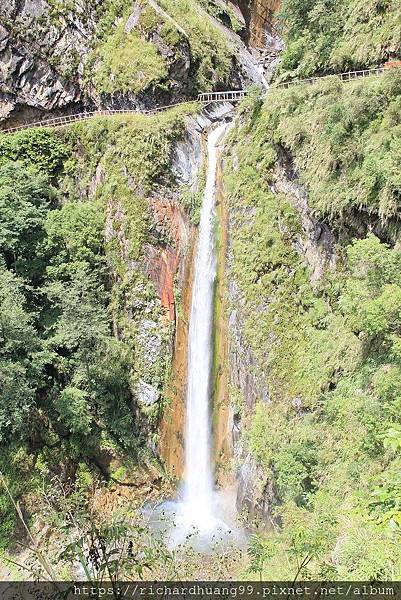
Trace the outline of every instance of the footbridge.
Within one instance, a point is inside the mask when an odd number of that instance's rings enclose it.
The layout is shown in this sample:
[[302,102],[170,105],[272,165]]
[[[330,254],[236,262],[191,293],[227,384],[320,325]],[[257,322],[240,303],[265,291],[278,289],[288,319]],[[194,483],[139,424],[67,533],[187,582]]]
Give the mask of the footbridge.
[[[15,133],[22,130],[33,128],[47,128],[62,127],[74,123],[96,118],[103,117],[131,115],[153,115],[157,113],[174,107],[192,104],[199,104],[208,105],[214,103],[223,103],[227,102],[233,104],[239,102],[245,98],[248,92],[247,90],[227,90],[229,91],[209,92],[199,94],[196,99],[190,99],[186,101],[168,105],[161,106],[150,110],[136,108],[130,109],[101,109],[93,111],[87,111],[56,117],[49,119],[23,124],[18,126],[0,130],[0,133],[7,134]],[[375,77],[379,76],[389,69],[385,67],[346,72],[334,75],[342,81],[347,82],[370,77]],[[269,90],[280,89],[286,89],[293,86],[313,84],[319,80],[329,77],[333,77],[333,75],[326,75],[321,77],[315,77],[307,79],[302,79],[277,83],[273,83],[264,95],[268,94]]]
[[247,94],[247,90],[239,90],[235,91],[231,91],[213,92],[203,93],[198,95],[197,100],[199,102],[206,104],[217,102],[226,102],[235,103],[241,101]]

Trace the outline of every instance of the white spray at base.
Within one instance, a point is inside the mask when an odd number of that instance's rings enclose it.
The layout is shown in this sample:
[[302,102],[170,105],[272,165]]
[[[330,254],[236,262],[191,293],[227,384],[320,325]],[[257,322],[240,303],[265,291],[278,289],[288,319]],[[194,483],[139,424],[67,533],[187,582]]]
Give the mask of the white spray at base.
[[208,139],[208,169],[200,220],[199,234],[194,273],[189,333],[188,356],[188,380],[186,410],[185,459],[184,518],[190,524],[198,528],[200,532],[207,531],[213,526],[213,469],[211,457],[211,423],[209,406],[211,391],[213,307],[214,285],[216,276],[215,221],[216,179],[218,152],[218,144],[225,132],[227,125],[223,123],[211,132]]

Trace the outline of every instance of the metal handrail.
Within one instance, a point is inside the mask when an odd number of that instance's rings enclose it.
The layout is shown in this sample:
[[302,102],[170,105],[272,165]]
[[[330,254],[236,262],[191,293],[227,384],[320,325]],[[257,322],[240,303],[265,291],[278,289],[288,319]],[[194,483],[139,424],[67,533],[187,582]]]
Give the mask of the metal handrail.
[[319,80],[329,77],[336,77],[343,81],[348,81],[356,79],[363,78],[380,75],[387,70],[382,67],[377,68],[352,71],[346,72],[338,74],[326,75],[318,77],[309,78],[305,79],[300,79],[273,84],[271,87],[278,88],[287,88],[295,85],[312,84]]
[[0,131],[0,133],[12,133],[31,128],[35,128],[58,127],[75,122],[83,121],[89,119],[99,117],[122,115],[151,115],[164,110],[182,105],[198,103],[197,99],[189,101],[177,103],[147,110],[131,109],[104,109],[71,114],[35,122],[31,123],[27,123]]
[[217,101],[237,101],[243,99],[247,94],[247,90],[230,90],[228,91],[215,92],[203,93],[198,95],[198,101],[207,103]]
[[[93,111],[88,111],[53,118],[42,121],[27,123],[18,126],[0,130],[0,134],[14,133],[23,130],[38,127],[36,128],[59,127],[68,124],[98,117],[121,115],[151,115],[172,108],[188,104],[194,104],[198,103],[207,104],[214,102],[236,102],[247,96],[247,90],[225,90],[227,91],[201,93],[195,99],[145,110],[133,109],[101,109]],[[312,84],[321,79],[334,76],[345,82],[357,79],[380,75],[384,72],[388,70],[383,67],[345,72],[343,73],[283,82],[271,85],[271,89],[282,88],[288,88],[295,85]],[[267,89],[264,95],[268,93]]]

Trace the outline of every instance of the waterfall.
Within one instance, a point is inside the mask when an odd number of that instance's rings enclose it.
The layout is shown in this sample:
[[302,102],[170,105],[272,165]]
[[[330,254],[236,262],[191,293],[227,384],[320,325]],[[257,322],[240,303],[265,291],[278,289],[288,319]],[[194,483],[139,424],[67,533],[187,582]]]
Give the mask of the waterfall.
[[216,179],[218,153],[218,145],[228,125],[224,124],[219,126],[208,135],[208,163],[207,178],[200,218],[199,235],[195,264],[189,332],[188,361],[188,379],[186,411],[184,513],[187,523],[204,532],[213,526],[213,463],[211,455],[211,413],[210,409],[211,379],[213,352],[212,341],[214,284],[216,276],[215,221]]
[[211,380],[213,360],[213,343],[214,289],[217,263],[215,241],[215,207],[217,183],[216,181],[219,145],[229,126],[223,123],[209,133],[208,142],[208,167],[206,184],[201,212],[197,249],[195,258],[188,345],[188,376],[186,406],[185,451],[185,475],[183,495],[177,500],[168,500],[152,508],[150,517],[153,529],[164,536],[169,547],[176,547],[183,544],[189,543],[200,552],[208,552],[215,548],[216,542],[237,547],[244,543],[243,531],[236,527],[235,495],[231,495],[228,490],[214,491],[214,484],[211,435]]

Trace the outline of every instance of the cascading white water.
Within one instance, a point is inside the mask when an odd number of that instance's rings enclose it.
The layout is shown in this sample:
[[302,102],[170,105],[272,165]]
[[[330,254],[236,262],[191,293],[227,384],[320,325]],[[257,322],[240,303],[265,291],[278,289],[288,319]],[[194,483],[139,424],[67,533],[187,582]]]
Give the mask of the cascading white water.
[[207,178],[200,218],[199,235],[195,264],[189,334],[188,361],[188,382],[186,412],[185,459],[184,517],[187,523],[204,532],[213,527],[213,478],[211,452],[210,397],[211,389],[213,305],[214,284],[216,275],[216,258],[214,225],[215,215],[216,179],[218,152],[218,144],[228,126],[224,124],[219,126],[208,135],[208,167]]
[[188,378],[186,412],[185,451],[185,477],[183,498],[177,501],[166,501],[151,510],[151,522],[155,531],[159,531],[167,540],[169,546],[176,547],[182,544],[191,543],[198,551],[209,552],[217,543],[239,547],[244,541],[243,532],[235,526],[235,502],[232,494],[221,491],[215,493],[213,483],[213,464],[211,450],[211,413],[210,409],[212,361],[213,355],[213,299],[216,274],[215,221],[216,181],[219,144],[228,128],[228,124],[222,124],[210,132],[208,140],[208,172],[201,213],[197,251],[195,260],[189,333],[188,358]]

